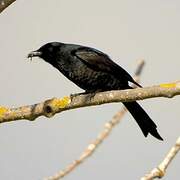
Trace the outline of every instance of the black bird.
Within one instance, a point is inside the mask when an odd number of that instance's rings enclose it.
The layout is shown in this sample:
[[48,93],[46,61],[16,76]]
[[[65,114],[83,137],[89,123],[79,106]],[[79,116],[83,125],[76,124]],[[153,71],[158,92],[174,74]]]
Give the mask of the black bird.
[[[93,48],[72,44],[68,44],[57,42],[52,42],[44,45],[37,50],[32,52],[28,54],[28,57],[31,58],[36,56],[41,58],[56,68],[70,80],[76,84],[76,85],[85,90],[85,93],[93,93],[103,91],[116,90],[131,89],[128,83],[130,82],[135,84],[140,87],[141,87],[129,74],[128,72],[118,65],[111,60],[109,56],[102,52]],[[122,102],[125,106],[132,115],[141,129],[145,137],[150,133],[153,136],[160,140],[163,140],[159,134],[156,128],[157,128],[156,124],[154,123],[148,115],[138,103],[134,101],[135,102]]]

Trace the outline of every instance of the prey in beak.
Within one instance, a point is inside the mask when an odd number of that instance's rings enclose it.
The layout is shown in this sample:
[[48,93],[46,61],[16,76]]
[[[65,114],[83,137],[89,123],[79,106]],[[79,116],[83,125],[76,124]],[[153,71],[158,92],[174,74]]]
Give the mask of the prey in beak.
[[42,55],[42,52],[38,51],[33,51],[29,53],[27,57],[28,59],[29,57],[31,61],[33,57],[38,57]]

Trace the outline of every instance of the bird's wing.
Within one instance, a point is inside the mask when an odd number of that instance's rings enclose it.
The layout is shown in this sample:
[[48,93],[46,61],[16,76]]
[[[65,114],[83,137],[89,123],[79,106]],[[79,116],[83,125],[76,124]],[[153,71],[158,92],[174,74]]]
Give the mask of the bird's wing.
[[116,77],[120,79],[122,79],[126,81],[129,81],[141,87],[140,85],[136,83],[132,77],[131,77],[127,71],[126,71],[121,67],[112,61],[109,57],[109,56],[95,49],[86,47],[82,47],[73,52],[73,53],[76,57],[82,61],[88,66],[93,69],[97,71],[101,71],[106,72],[112,74]]

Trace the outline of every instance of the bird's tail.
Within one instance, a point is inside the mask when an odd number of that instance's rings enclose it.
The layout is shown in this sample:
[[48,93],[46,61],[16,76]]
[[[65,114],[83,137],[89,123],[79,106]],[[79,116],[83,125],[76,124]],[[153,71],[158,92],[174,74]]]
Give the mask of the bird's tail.
[[157,128],[156,124],[155,124],[144,110],[138,103],[134,101],[135,102],[125,102],[123,103],[128,110],[134,118],[141,129],[145,137],[147,137],[148,133],[149,133],[156,138],[160,140],[164,140],[163,139],[158,132],[156,128]]

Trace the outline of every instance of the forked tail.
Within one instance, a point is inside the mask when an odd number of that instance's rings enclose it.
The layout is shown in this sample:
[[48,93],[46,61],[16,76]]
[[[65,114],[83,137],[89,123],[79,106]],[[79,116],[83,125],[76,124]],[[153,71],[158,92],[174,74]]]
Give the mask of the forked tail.
[[160,140],[164,140],[163,139],[158,132],[156,128],[157,128],[156,124],[155,124],[144,110],[136,101],[132,102],[125,102],[123,103],[128,110],[134,118],[141,129],[145,137],[147,137],[148,133],[149,133],[156,138]]

